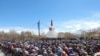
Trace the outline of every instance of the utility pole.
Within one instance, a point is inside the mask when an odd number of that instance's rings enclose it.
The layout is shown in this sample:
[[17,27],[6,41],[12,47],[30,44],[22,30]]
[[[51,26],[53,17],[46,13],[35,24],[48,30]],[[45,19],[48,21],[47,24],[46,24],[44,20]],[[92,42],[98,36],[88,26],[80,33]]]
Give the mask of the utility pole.
[[38,28],[38,42],[40,38],[40,22],[39,20],[37,24]]

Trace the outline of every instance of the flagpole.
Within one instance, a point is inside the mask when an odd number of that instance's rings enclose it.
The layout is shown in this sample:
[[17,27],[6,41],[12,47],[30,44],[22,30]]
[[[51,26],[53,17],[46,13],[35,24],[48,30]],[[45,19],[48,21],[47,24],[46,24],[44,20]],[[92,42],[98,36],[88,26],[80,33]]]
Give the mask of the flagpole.
[[40,39],[40,21],[38,21],[38,42]]

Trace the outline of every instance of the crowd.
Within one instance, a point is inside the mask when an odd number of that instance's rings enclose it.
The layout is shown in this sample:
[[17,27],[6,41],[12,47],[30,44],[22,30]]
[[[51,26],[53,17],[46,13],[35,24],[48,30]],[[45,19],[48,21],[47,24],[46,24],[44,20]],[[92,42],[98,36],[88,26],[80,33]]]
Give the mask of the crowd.
[[5,56],[96,56],[97,54],[100,55],[100,54],[98,54],[100,51],[100,43],[98,39],[98,41],[96,40],[80,40],[82,41],[74,40],[47,40],[33,41],[9,41],[5,40],[7,41],[2,41],[0,45],[1,50],[5,53]]

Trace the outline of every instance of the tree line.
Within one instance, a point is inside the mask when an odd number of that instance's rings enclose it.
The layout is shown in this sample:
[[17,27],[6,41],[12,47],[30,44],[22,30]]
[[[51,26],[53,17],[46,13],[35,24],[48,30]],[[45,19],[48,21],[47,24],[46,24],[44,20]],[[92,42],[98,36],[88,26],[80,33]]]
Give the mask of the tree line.
[[[10,40],[17,40],[30,39],[32,40],[33,38],[33,40],[38,39],[39,36],[34,33],[33,33],[29,31],[23,31],[19,33],[18,34],[15,30],[11,30],[8,32],[0,31],[0,40],[5,40],[3,39],[7,40],[5,39]],[[100,39],[100,28],[96,29],[88,30],[87,31],[85,30],[81,30],[76,32],[77,33],[64,32],[63,34],[64,36],[62,37],[69,39],[81,38],[86,39],[94,38],[95,39]],[[46,36],[43,34],[41,34],[40,37],[43,38]],[[59,38],[59,33],[58,36]]]

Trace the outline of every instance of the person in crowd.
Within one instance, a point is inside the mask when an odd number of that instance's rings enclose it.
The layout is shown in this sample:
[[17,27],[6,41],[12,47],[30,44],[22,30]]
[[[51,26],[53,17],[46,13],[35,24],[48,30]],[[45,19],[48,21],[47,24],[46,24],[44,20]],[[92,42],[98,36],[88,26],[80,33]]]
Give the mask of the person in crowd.
[[100,54],[100,44],[98,44],[96,48],[96,54],[95,52],[94,56],[99,56]]
[[[92,39],[93,43],[89,42],[85,40],[83,41],[71,40],[67,41],[69,40],[47,40],[49,41],[45,40],[41,40],[37,42],[35,41],[27,41],[23,42],[19,41],[12,41],[14,42],[10,41],[2,41],[4,42],[0,43],[0,46],[2,50],[5,54],[7,56],[86,56],[90,55],[91,56],[95,56],[100,55],[100,43],[95,41],[96,40],[93,41]],[[86,43],[83,42],[88,42]]]

